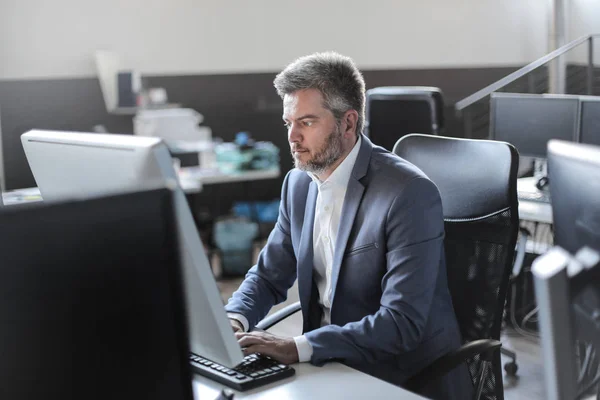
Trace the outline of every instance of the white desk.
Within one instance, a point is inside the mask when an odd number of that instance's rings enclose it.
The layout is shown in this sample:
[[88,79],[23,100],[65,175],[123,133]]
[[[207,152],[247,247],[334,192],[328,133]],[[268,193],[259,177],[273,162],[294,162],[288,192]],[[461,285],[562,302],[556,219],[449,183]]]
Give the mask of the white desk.
[[41,195],[39,190],[37,187],[20,189],[19,189],[2,193],[3,204],[7,206],[10,205],[26,203],[42,201]]
[[[180,169],[179,174],[180,184],[184,192],[189,194],[193,193],[197,193],[201,191],[202,185],[209,184],[249,181],[277,178],[280,174],[279,168],[266,170],[246,171],[230,174],[226,174],[217,170],[205,170],[198,167],[188,167]],[[24,188],[2,193],[4,205],[8,205],[38,201],[42,201],[40,190],[36,187]]]
[[[424,398],[413,393],[338,363],[329,363],[320,368],[307,363],[292,365],[296,372],[295,376],[272,384],[244,392],[231,391],[235,393],[234,399],[261,400],[280,399],[293,400],[297,399],[308,400],[331,399],[380,399],[419,400]],[[194,375],[193,386],[195,398],[199,400],[209,399],[214,400],[225,386],[199,375]]]
[[519,219],[529,221],[542,223],[549,224],[553,224],[552,209],[551,204],[532,201],[523,200],[519,200]]
[[256,170],[244,171],[233,173],[224,173],[217,169],[205,169],[198,167],[184,167],[179,170],[179,177],[182,188],[186,193],[192,193],[201,191],[202,185],[222,183],[226,183],[270,179],[279,177],[280,173],[279,168],[275,168],[266,170]]
[[[529,221],[548,224],[553,224],[552,209],[551,204],[547,203],[528,200],[519,199],[519,219]],[[531,177],[519,178],[517,184],[517,191],[532,192],[538,191],[535,186],[536,178]]]

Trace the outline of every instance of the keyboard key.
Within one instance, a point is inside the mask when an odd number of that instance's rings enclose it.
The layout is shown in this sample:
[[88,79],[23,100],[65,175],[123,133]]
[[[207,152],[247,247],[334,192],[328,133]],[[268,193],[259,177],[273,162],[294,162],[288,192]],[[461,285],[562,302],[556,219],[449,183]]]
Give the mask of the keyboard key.
[[246,378],[245,376],[241,374],[237,374],[235,377],[237,379],[241,379],[239,380],[244,379]]

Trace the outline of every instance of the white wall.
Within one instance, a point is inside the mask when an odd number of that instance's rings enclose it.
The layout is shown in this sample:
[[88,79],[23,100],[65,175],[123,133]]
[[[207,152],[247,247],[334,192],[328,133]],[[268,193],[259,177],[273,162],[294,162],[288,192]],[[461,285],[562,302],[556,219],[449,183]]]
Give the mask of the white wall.
[[[568,40],[571,41],[590,34],[600,34],[600,0],[572,0],[569,4],[569,31]],[[569,61],[585,64],[588,62],[587,56],[588,52],[587,47],[587,43],[572,51],[568,58]],[[595,39],[594,52],[595,64],[600,66],[600,37]]]
[[134,68],[145,74],[181,74],[277,71],[298,56],[321,50],[335,50],[353,57],[361,68],[368,69],[523,65],[546,53],[548,46],[548,1],[528,0],[250,0],[0,0],[0,79],[96,76],[92,53],[99,49],[113,50],[120,55],[123,67]]

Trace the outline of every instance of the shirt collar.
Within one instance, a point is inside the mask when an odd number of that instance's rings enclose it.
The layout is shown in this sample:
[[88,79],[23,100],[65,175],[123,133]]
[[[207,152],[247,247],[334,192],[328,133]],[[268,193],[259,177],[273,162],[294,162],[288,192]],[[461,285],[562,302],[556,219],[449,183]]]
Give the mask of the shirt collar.
[[335,185],[346,186],[348,182],[350,177],[360,149],[361,140],[362,140],[360,135],[355,145],[351,151],[342,162],[323,183],[315,174],[311,172],[307,172],[313,181],[316,182],[319,187],[323,184],[328,182]]

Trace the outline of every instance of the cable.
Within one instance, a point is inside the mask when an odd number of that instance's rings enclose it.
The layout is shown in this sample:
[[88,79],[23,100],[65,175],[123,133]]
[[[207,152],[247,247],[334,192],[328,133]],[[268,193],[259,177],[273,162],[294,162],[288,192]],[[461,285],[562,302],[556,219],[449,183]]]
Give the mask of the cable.
[[511,295],[511,321],[515,330],[526,338],[536,339],[536,343],[539,338],[539,334],[532,331],[529,331],[523,328],[517,323],[515,315],[516,307],[515,308],[516,296],[516,290],[512,290]]
[[[600,374],[597,374],[595,378],[581,390],[579,392],[576,398],[576,399],[580,399],[591,389],[600,382]],[[600,394],[600,386],[598,390]]]
[[583,361],[579,369],[580,369],[579,372],[578,383],[584,382],[583,381],[588,372],[589,365],[591,360],[591,350],[590,346],[585,346],[584,355]]
[[539,309],[539,308],[537,305],[534,309],[524,316],[521,323],[524,327],[528,322],[536,323],[538,322],[537,318],[533,319],[533,316],[538,313]]

